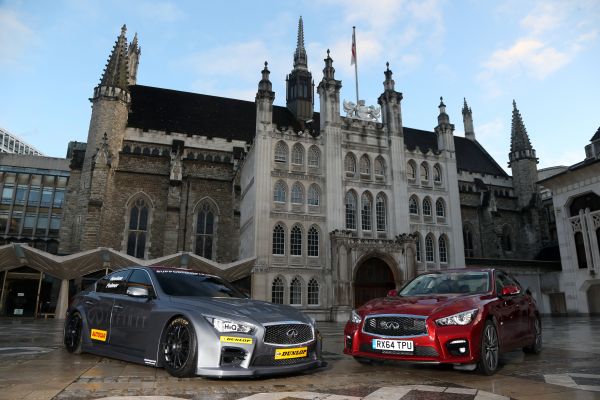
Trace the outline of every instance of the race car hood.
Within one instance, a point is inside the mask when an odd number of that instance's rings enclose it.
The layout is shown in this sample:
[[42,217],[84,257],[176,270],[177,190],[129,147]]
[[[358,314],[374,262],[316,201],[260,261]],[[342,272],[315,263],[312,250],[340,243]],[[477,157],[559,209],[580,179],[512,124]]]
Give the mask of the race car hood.
[[447,295],[413,296],[409,297],[390,297],[374,299],[365,304],[358,310],[360,314],[405,314],[429,316],[440,313],[447,313],[460,312],[472,308],[476,308],[478,295],[457,295],[449,294]]
[[260,324],[281,321],[297,321],[307,323],[311,323],[310,319],[296,309],[288,306],[255,300],[250,299],[232,298],[214,298],[192,297],[178,297],[172,296],[171,301],[179,304],[192,306],[193,308],[206,315],[215,316],[261,323]]

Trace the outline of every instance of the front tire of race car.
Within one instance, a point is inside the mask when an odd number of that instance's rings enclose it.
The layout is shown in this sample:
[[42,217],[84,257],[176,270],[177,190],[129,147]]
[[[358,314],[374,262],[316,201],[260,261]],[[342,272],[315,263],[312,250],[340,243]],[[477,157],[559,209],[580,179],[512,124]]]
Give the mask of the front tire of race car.
[[165,369],[171,375],[177,377],[189,377],[195,374],[197,355],[197,340],[194,328],[189,320],[183,317],[178,317],[169,322],[165,330],[161,343],[161,352]]
[[65,323],[63,339],[64,344],[65,348],[69,353],[80,354],[82,351],[82,329],[83,323],[80,313],[75,311],[76,312],[71,313]]

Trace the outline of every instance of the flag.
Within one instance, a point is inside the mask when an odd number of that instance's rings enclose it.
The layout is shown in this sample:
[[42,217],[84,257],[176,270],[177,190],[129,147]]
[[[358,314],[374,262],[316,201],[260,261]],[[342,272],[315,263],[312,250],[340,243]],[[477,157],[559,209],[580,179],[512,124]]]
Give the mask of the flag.
[[352,53],[351,58],[351,65],[355,65],[356,63],[356,48],[355,31],[353,26],[352,44],[351,53]]

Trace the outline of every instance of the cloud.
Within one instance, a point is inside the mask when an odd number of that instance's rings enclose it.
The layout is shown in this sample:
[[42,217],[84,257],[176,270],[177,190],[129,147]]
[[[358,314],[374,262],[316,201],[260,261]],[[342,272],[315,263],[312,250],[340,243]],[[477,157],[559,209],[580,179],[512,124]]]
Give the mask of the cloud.
[[18,65],[25,50],[30,48],[30,44],[36,40],[36,36],[32,29],[28,27],[16,13],[5,9],[0,9],[0,65]]
[[548,31],[555,30],[561,26],[565,17],[565,12],[561,8],[558,3],[544,2],[536,6],[533,11],[521,20],[520,25],[534,35],[538,35]]
[[182,19],[185,15],[181,9],[174,3],[168,2],[145,2],[140,7],[140,12],[144,17],[160,21],[167,22],[172,22],[177,21]]
[[480,142],[482,139],[487,141],[501,138],[508,137],[510,133],[506,128],[503,119],[498,117],[490,121],[475,126],[475,130],[476,136]]

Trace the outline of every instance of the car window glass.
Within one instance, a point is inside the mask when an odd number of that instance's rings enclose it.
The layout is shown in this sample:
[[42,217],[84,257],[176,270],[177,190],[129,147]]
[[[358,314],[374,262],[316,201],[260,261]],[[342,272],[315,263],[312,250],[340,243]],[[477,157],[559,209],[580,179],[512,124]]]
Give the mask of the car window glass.
[[475,271],[470,271],[466,272],[450,272],[430,274],[425,274],[417,277],[406,285],[400,292],[400,296],[426,295],[431,294],[470,294],[483,293],[489,291],[489,276],[487,272]]
[[155,292],[151,281],[149,275],[145,270],[139,269],[135,269],[129,278],[127,283],[127,287],[143,287],[147,289],[150,296],[154,296]]
[[102,279],[97,283],[96,287],[96,291],[102,293],[121,294],[125,293],[126,282],[127,278],[131,272],[130,270],[126,270],[113,273]]
[[164,293],[171,296],[179,296],[216,297],[222,297],[245,298],[244,295],[227,282],[215,276],[207,275],[193,271],[163,269],[158,269],[154,271],[159,285]]

